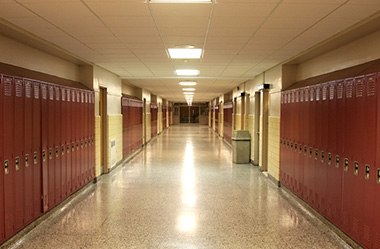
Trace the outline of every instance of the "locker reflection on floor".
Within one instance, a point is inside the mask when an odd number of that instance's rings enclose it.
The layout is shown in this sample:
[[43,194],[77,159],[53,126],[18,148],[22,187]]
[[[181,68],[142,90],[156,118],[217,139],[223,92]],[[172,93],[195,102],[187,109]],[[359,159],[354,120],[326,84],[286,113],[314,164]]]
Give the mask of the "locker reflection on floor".
[[258,168],[249,164],[232,164],[230,147],[219,138],[207,126],[189,125],[171,127],[151,142],[133,159],[102,178],[100,182],[88,186],[76,197],[24,237],[12,248],[178,248],[350,248],[337,237],[330,229],[308,212],[299,207],[295,199],[267,179]]

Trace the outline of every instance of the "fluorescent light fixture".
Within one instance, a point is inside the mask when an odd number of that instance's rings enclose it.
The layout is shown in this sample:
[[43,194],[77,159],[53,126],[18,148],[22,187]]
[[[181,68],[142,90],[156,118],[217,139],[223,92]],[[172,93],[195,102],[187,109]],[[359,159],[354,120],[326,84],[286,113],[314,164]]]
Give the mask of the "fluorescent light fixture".
[[182,69],[180,70],[176,70],[176,74],[180,76],[195,76],[199,75],[200,71],[198,70],[194,70]]
[[179,82],[180,85],[185,86],[193,86],[197,84],[196,82],[184,81],[186,82]]
[[169,54],[171,59],[201,59],[202,49],[197,49],[193,48],[187,49],[189,48],[170,48],[169,50],[168,48]]
[[211,0],[150,0],[150,2],[155,3],[202,3],[211,2]]
[[197,89],[193,88],[182,88],[183,91],[194,91]]
[[194,92],[185,92],[182,94],[187,95],[194,95]]

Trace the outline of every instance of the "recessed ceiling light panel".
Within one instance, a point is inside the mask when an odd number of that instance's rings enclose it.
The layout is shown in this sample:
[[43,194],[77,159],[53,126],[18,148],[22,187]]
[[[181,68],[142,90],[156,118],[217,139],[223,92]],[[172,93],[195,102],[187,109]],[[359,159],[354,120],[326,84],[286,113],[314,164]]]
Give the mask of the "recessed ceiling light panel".
[[176,74],[180,76],[195,76],[199,75],[200,71],[199,73],[199,70],[186,70],[182,69],[180,70],[176,70]]
[[193,88],[182,88],[183,91],[194,91],[197,89]]
[[182,94],[187,95],[194,95],[194,92],[185,92]]
[[193,86],[197,84],[196,82],[185,81],[183,82],[179,82],[180,85],[185,86]]
[[207,3],[213,1],[211,0],[150,0],[150,2],[155,3]]
[[168,48],[169,54],[171,59],[200,59],[202,54],[202,49],[188,48],[170,48],[169,50]]

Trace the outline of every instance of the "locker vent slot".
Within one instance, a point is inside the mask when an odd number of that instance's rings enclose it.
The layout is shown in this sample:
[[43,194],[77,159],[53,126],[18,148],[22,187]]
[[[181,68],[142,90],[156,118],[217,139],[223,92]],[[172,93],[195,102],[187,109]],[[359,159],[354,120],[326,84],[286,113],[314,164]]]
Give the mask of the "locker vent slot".
[[300,93],[300,102],[303,102],[304,100],[304,90],[301,90]]
[[81,103],[84,103],[84,95],[82,91],[81,94]]
[[41,88],[42,92],[41,90],[42,94],[42,98],[44,99],[47,99],[47,89],[45,85],[42,85]]
[[75,102],[75,92],[73,90],[72,95],[72,102]]
[[15,87],[15,93],[16,97],[22,97],[22,90],[23,86],[22,85],[22,81],[20,80],[16,80]]
[[26,98],[31,98],[31,83],[27,81],[25,83],[25,94]]
[[66,96],[65,91],[63,88],[62,91],[61,95],[62,97],[61,96],[62,101],[66,101]]
[[72,101],[70,99],[71,95],[69,90],[67,90],[67,101]]
[[310,101],[314,101],[314,95],[315,93],[314,88],[311,88],[310,93]]
[[8,175],[9,173],[9,162],[10,161],[6,160],[4,162],[4,167],[5,175]]
[[293,150],[293,142],[291,142],[291,150]]
[[75,149],[75,144],[76,143],[72,142],[72,147],[71,148],[73,152]]
[[77,92],[77,101],[79,104],[80,100],[80,94],[81,93]]
[[88,94],[85,94],[85,103],[88,103]]
[[4,78],[4,92],[5,96],[12,96],[12,80],[9,78]]
[[318,86],[316,89],[316,101],[319,101],[320,99],[320,89]]
[[50,100],[54,100],[53,94],[54,96],[54,90],[52,86],[49,86],[49,98]]
[[49,159],[52,159],[52,148],[49,148]]
[[59,101],[60,99],[60,93],[59,88],[56,88],[55,90],[56,100]]
[[306,89],[305,92],[305,101],[309,101],[309,89]]
[[367,85],[367,96],[374,96],[375,94],[375,84],[376,84],[373,78],[370,78]]
[[300,102],[299,101],[299,91],[296,91],[296,103]]
[[338,99],[342,99],[343,97],[343,84],[338,84],[337,89],[337,97]]
[[39,87],[36,83],[36,85],[34,85],[34,97],[35,99],[39,99]]
[[359,164],[356,160],[354,163],[354,175],[356,175],[357,177],[359,170]]
[[352,82],[348,82],[346,85],[346,98],[352,98],[353,96],[353,86]]
[[298,145],[299,144],[295,143],[295,152],[299,151],[298,150]]
[[327,86],[323,86],[323,91],[322,96],[323,100],[326,100],[327,98]]
[[356,92],[356,97],[362,97],[363,95],[364,86],[362,80],[358,81],[356,83],[356,90],[355,88]]
[[369,165],[365,165],[365,179],[368,180],[369,180],[370,172],[370,166]]
[[335,89],[333,85],[331,86],[330,87],[330,94],[329,99],[332,100],[334,99]]

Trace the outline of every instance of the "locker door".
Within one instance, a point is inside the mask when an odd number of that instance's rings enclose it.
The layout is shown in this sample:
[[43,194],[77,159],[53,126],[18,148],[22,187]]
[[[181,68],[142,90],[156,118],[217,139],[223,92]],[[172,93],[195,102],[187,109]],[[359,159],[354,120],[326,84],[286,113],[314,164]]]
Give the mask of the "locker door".
[[299,106],[298,110],[299,114],[298,121],[298,145],[296,149],[296,151],[298,159],[298,187],[297,185],[298,196],[303,199],[304,177],[304,162],[303,147],[305,140],[304,136],[305,122],[304,103],[304,90],[303,88],[299,90],[299,100],[298,104]]
[[55,141],[54,145],[55,145],[54,149],[55,165],[55,204],[56,204],[60,203],[62,199],[61,186],[61,175],[62,171],[61,166],[61,126],[62,128],[61,119],[61,97],[60,90],[58,86],[54,86],[55,94],[55,111],[54,115],[55,121]]
[[290,104],[290,110],[291,118],[290,129],[291,127],[290,134],[290,139],[289,156],[287,166],[287,182],[290,189],[294,192],[295,192],[294,185],[294,170],[295,156],[294,152],[295,134],[295,116],[296,112],[295,107],[295,92],[293,89],[290,94],[290,99],[291,97]]
[[59,89],[61,97],[61,106],[60,110],[61,114],[61,132],[60,130],[61,138],[60,148],[61,166],[61,199],[64,200],[67,196],[67,153],[66,149],[67,139],[67,128],[66,130],[67,110],[66,89],[65,87],[60,87]]
[[48,86],[44,83],[40,83],[41,87],[41,106],[40,104],[41,112],[41,150],[39,151],[41,155],[40,157],[42,166],[41,171],[42,169],[42,182],[43,212],[46,212],[49,208],[49,186],[50,180],[49,163],[49,150],[50,142],[49,138],[50,132],[50,128],[48,124],[49,118],[50,103],[48,91]]
[[71,134],[71,142],[72,162],[72,185],[71,192],[75,192],[78,188],[78,165],[77,160],[78,156],[77,145],[77,128],[78,130],[77,123],[78,116],[77,113],[77,104],[78,106],[77,99],[77,95],[76,90],[72,89],[72,99],[71,97],[72,105],[71,103],[72,108],[72,112],[71,127],[72,127]]
[[71,93],[70,89],[66,89],[66,118],[65,122],[66,136],[66,181],[67,181],[66,185],[66,189],[67,195],[69,195],[73,192],[71,191],[72,181],[72,144],[71,124],[72,116],[72,110]]
[[[41,99],[40,88],[40,83],[34,80],[33,85],[33,89],[32,98],[33,102],[32,107],[33,105],[32,117],[33,121],[32,136],[32,155],[30,159],[30,163],[33,170],[33,217],[34,219],[40,216],[42,212],[41,194],[43,197],[43,193],[41,185],[41,173],[42,175],[41,166],[41,160],[42,162],[41,153],[42,148],[41,121],[42,120],[41,113],[41,104],[40,97]],[[46,128],[43,133],[46,134]]]
[[14,234],[15,230],[15,202],[14,198],[15,194],[14,183],[15,176],[14,149],[14,134],[15,126],[14,128],[15,113],[14,109],[15,103],[14,97],[15,93],[14,84],[14,79],[11,77],[3,76],[3,93],[2,91],[3,99],[3,115],[4,119],[2,120],[3,124],[3,150],[4,184],[4,208],[5,238],[9,238]]
[[88,147],[89,128],[89,104],[88,93],[86,90],[85,94],[84,111],[84,154],[85,174],[85,182],[86,184],[89,180],[90,176],[89,157],[88,151],[89,145]]
[[[0,197],[0,244],[5,240],[4,225],[5,227],[4,221],[4,176],[5,168],[0,169],[0,193],[3,193]],[[3,131],[3,122],[4,118],[3,113],[3,105],[4,107],[3,98],[3,77],[4,76],[0,75],[0,162],[2,163],[2,167],[4,167],[4,155],[3,144],[4,140]]]
[[353,193],[354,184],[353,180],[354,176],[354,161],[353,157],[354,149],[354,135],[355,131],[354,122],[355,98],[354,78],[347,78],[344,82],[345,97],[344,102],[344,120],[345,118],[344,127],[344,154],[342,158],[343,179],[342,190],[342,230],[349,235],[351,235],[352,219],[353,215],[352,211]]
[[310,201],[309,195],[310,181],[310,162],[309,158],[310,136],[310,118],[311,114],[310,99],[310,88],[305,86],[304,91],[304,98],[303,111],[304,117],[303,115],[304,128],[303,126],[304,141],[302,150],[303,162],[304,166],[303,177],[304,182],[303,189],[303,199],[308,202]]
[[[373,248],[378,249],[380,249],[380,212],[377,211],[380,210],[380,199],[378,198],[374,198],[375,203],[374,206],[376,212],[373,212],[374,216],[374,220],[373,239],[374,239],[373,244]],[[376,153],[376,162],[375,169],[371,173],[370,178],[373,174],[376,179],[376,183],[373,187],[375,190],[375,196],[380,196],[380,153]],[[376,148],[380,148],[380,131],[377,127],[376,134],[377,141]],[[377,99],[377,110],[380,110],[380,100],[379,96],[378,89],[377,87],[375,92]],[[377,115],[377,121],[379,121],[380,115]],[[380,73],[379,73],[377,78],[377,82],[380,77]],[[379,122],[376,123],[379,124]]]
[[91,128],[92,142],[92,152],[91,156],[92,160],[92,179],[96,178],[95,177],[95,169],[96,165],[95,158],[96,158],[95,153],[95,94],[96,93],[92,92],[92,96],[91,111],[91,120],[92,120],[91,124],[92,130]]
[[80,187],[84,186],[85,182],[85,175],[86,165],[85,167],[84,143],[85,118],[84,111],[85,106],[84,99],[84,93],[82,89],[80,92],[80,128],[79,132],[80,146],[80,164],[81,168],[80,183]]
[[314,165],[315,167],[315,150],[316,138],[315,140],[316,134],[316,101],[315,96],[316,98],[316,92],[315,87],[310,87],[309,112],[309,129],[310,127],[309,137],[308,160],[308,182],[309,186],[306,200],[310,205],[315,207],[315,202],[314,198],[315,190],[314,184],[315,174],[316,171]]
[[49,84],[48,87],[48,118],[47,122],[48,136],[48,150],[47,154],[48,168],[48,197],[49,203],[48,201],[49,210],[55,206],[55,167],[55,122],[55,101],[54,86]]
[[33,217],[33,186],[34,188],[33,179],[33,160],[32,143],[33,135],[32,137],[33,125],[33,112],[32,85],[32,81],[28,80],[24,80],[24,90],[25,90],[23,95],[24,99],[24,118],[25,122],[24,129],[24,142],[23,140],[24,147],[23,149],[24,151],[22,160],[24,160],[24,185],[24,202],[25,206],[24,215],[24,224],[27,224],[32,221]]
[[[284,114],[285,110],[284,105],[284,92],[281,92],[281,102],[280,121],[280,182],[282,183],[284,182],[283,171],[284,152],[284,148],[283,144],[284,140],[284,124],[285,126]],[[153,118],[152,104],[151,107],[152,116]],[[226,116],[226,109],[224,109],[225,114]],[[153,135],[152,133],[152,137],[153,139]],[[227,121],[223,122],[226,123],[226,122]]]
[[24,223],[24,212],[25,208],[24,193],[24,178],[25,172],[24,155],[23,151],[24,147],[23,145],[24,139],[24,88],[23,79],[19,78],[15,78],[15,115],[14,124],[15,128],[14,133],[14,149],[15,171],[14,185],[15,191],[15,211],[16,209],[15,218],[15,230],[19,230],[23,227]]
[[321,124],[320,151],[320,155],[318,160],[319,166],[319,173],[320,171],[319,178],[320,178],[319,185],[319,197],[320,201],[319,202],[320,210],[323,215],[326,215],[326,209],[327,203],[326,199],[327,191],[327,186],[328,152],[328,135],[329,115],[328,117],[329,111],[329,102],[328,97],[329,83],[324,83],[321,87],[322,92],[321,93]]
[[362,172],[363,170],[363,177],[358,178],[359,183],[362,187],[362,200],[363,204],[361,212],[361,218],[363,226],[362,233],[362,237],[361,241],[363,245],[369,248],[374,241],[374,216],[377,211],[375,208],[375,200],[374,196],[376,196],[375,188],[377,183],[375,169],[377,148],[376,144],[377,124],[377,101],[377,78],[376,74],[371,74],[366,76],[364,81],[365,85],[364,100],[364,120],[362,129],[364,133],[364,141],[361,142],[362,149],[363,165]]

